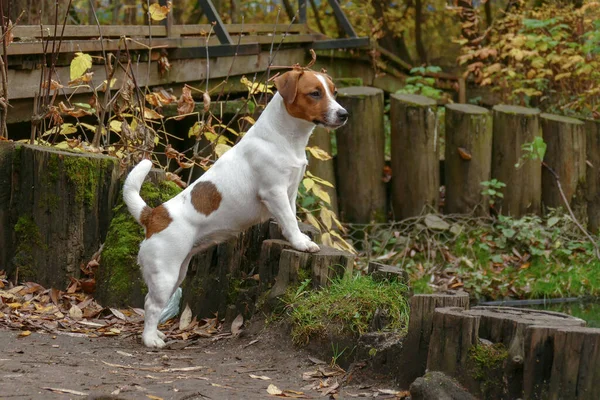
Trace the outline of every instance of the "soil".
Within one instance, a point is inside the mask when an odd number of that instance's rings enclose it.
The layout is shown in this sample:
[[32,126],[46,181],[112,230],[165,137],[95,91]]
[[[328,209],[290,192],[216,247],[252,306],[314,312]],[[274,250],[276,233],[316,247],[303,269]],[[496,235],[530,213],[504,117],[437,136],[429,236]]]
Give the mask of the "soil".
[[[261,399],[276,397],[268,394],[267,389],[271,384],[283,391],[288,390],[302,392],[306,398],[345,398],[362,397],[397,398],[390,379],[372,380],[363,364],[357,364],[348,372],[332,369],[327,364],[320,364],[304,350],[293,347],[284,327],[270,325],[267,329],[259,319],[253,322],[237,338],[203,338],[195,341],[172,342],[168,349],[150,350],[142,345],[138,336],[117,336],[92,338],[71,336],[67,333],[58,334],[35,332],[25,337],[19,337],[19,331],[0,328],[0,397],[4,399],[77,399],[81,398],[106,399]],[[265,381],[250,374],[271,378]],[[288,397],[302,395],[287,391]],[[302,378],[312,371],[310,380]]]

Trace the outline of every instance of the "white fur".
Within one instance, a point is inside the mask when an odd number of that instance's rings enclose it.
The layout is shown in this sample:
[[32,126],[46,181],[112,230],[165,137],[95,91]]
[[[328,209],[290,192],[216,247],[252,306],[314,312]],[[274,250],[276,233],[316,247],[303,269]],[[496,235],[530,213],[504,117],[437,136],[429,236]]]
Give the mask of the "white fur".
[[[282,228],[283,234],[295,249],[302,251],[317,252],[320,248],[299,230],[295,215],[298,186],[304,174],[307,163],[305,148],[315,125],[311,122],[293,117],[287,112],[282,97],[277,93],[267,106],[260,117],[239,143],[226,153],[201,177],[178,195],[164,204],[172,220],[169,226],[141,243],[138,258],[148,290],[145,302],[145,322],[142,340],[147,347],[164,347],[164,336],[157,328],[158,318],[169,299],[186,275],[189,262],[193,255],[204,248],[227,239],[250,226],[274,217]],[[132,215],[139,221],[141,211],[146,204],[139,194],[142,183],[151,166],[151,161],[141,161],[127,177],[124,187],[124,199]],[[196,211],[190,201],[191,191],[196,183],[208,180],[215,185],[222,197],[219,208],[207,216]],[[343,109],[328,91],[330,114]],[[328,123],[340,126],[339,122],[332,118]]]

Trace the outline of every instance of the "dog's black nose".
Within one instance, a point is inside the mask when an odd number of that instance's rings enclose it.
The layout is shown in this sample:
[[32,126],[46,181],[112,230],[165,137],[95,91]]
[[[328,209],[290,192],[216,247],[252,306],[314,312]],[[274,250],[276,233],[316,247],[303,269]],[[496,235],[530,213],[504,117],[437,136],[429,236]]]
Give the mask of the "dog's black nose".
[[341,109],[337,111],[337,116],[340,121],[345,122],[348,120],[349,115],[348,111],[344,109]]

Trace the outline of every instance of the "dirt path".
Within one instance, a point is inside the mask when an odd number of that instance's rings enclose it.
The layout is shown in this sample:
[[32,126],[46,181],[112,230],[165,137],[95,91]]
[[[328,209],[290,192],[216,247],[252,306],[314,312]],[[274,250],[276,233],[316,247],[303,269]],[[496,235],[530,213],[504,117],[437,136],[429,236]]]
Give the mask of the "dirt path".
[[[322,368],[327,371],[326,366],[314,365],[305,351],[292,348],[288,337],[279,329],[246,331],[240,337],[219,340],[201,339],[191,343],[174,343],[174,349],[151,351],[141,345],[138,338],[117,336],[96,338],[76,337],[35,332],[26,337],[18,337],[19,332],[2,328],[0,334],[0,397],[4,399],[81,399],[85,398],[108,399],[263,399],[271,397],[266,391],[271,383],[281,390],[291,390],[302,392],[306,398],[331,397],[326,392],[344,379],[344,375],[303,380],[303,374]],[[369,397],[394,398],[378,389],[390,389],[389,381],[380,385],[360,386],[355,383],[333,391],[337,398]],[[265,381],[251,375],[270,377]],[[44,388],[65,389],[63,393]],[[318,390],[323,381],[325,386]]]

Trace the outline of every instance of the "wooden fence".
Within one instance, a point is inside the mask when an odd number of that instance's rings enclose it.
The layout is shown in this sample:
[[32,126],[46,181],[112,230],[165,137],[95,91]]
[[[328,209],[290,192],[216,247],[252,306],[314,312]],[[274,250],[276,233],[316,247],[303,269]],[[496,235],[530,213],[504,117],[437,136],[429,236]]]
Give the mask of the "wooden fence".
[[[378,89],[360,87],[339,89],[339,100],[351,113],[349,123],[337,131],[337,160],[319,166],[321,170],[330,170],[327,176],[336,176],[340,216],[345,222],[358,223],[382,222],[387,219],[401,220],[427,211],[464,214],[474,212],[482,216],[493,212],[519,217],[528,214],[544,214],[549,208],[564,207],[567,201],[579,219],[587,221],[589,229],[596,232],[600,224],[600,121],[577,119],[542,113],[537,109],[503,105],[497,105],[491,110],[467,104],[449,104],[445,110],[445,138],[441,137],[439,115],[436,102],[423,96],[392,94],[390,99],[391,151],[392,182],[384,183],[384,138],[383,93]],[[531,156],[537,149],[527,150],[528,145],[536,141],[536,137],[542,137],[547,147],[544,162]],[[495,179],[507,185],[497,190],[503,197],[486,190],[481,183]],[[443,161],[439,155],[442,142],[445,146]],[[440,195],[441,186],[445,187],[445,195]]]

